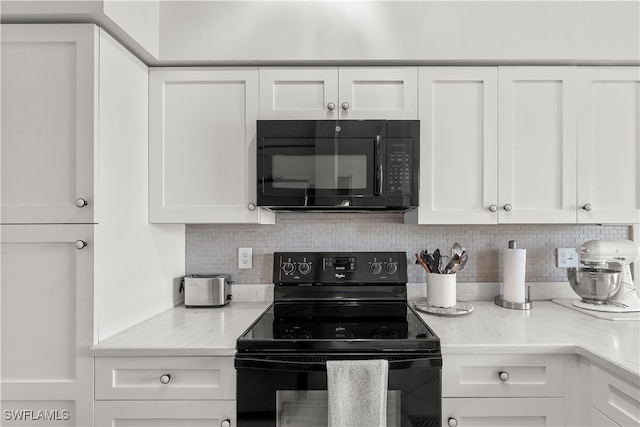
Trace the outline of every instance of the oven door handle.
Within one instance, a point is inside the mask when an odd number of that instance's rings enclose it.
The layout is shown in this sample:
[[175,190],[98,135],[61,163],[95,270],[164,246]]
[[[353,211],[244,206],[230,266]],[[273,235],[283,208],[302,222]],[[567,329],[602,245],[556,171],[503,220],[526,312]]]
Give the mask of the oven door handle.
[[[261,358],[235,358],[235,368],[245,368],[304,372],[326,372],[326,361],[314,361],[308,362],[304,361],[278,360],[269,360]],[[426,358],[411,358],[399,360],[389,360],[389,370],[397,370],[415,368],[437,368],[442,366],[442,359],[439,357],[430,357]],[[330,360],[340,360],[340,357]]]

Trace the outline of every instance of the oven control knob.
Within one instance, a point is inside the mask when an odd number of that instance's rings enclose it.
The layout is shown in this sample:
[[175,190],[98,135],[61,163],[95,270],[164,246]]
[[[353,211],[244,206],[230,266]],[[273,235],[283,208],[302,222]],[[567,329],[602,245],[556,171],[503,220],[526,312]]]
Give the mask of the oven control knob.
[[395,339],[398,338],[398,335],[396,331],[395,330],[391,330],[387,332],[386,337],[387,338],[391,339]]
[[373,330],[371,334],[371,338],[375,339],[379,339],[382,338],[382,334],[381,331],[377,330]]
[[371,273],[376,275],[380,273],[382,270],[382,262],[372,262],[370,265],[370,269]]
[[303,339],[310,339],[311,337],[311,333],[309,331],[305,330],[304,330],[302,331],[301,331],[298,338]]
[[310,264],[307,262],[302,262],[298,264],[298,269],[301,274],[304,275],[308,274],[311,270],[311,264]]
[[283,333],[282,338],[285,339],[295,339],[295,335],[291,332],[289,331],[287,331]]
[[397,272],[398,268],[398,263],[396,262],[390,262],[388,263],[387,263],[385,268],[388,274],[393,274]]
[[289,262],[284,262],[282,265],[282,271],[286,274],[292,274],[295,270],[295,266],[293,263]]

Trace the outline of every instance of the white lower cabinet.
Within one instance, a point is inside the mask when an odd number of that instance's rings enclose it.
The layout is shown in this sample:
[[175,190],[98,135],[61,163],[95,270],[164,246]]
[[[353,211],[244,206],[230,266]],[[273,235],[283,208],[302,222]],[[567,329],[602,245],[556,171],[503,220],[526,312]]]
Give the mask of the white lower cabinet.
[[87,354],[93,338],[93,319],[94,229],[93,225],[4,225],[0,227],[1,239],[1,280],[2,284],[1,315],[1,393],[2,425],[14,425],[83,426],[90,425],[92,417],[93,359]]
[[442,384],[443,403],[442,410],[442,426],[565,426],[565,357],[561,355],[492,355],[454,355],[445,357],[443,361]]
[[521,426],[564,426],[564,398],[444,398],[442,402],[443,426],[457,426],[461,427],[474,426],[503,426],[508,427]]
[[591,365],[591,426],[611,425],[630,426],[636,426],[640,425],[640,388],[637,384],[633,384],[627,380],[608,372],[596,365]]
[[591,406],[590,413],[590,421],[592,422],[589,424],[593,427],[619,427],[619,424],[616,423],[597,409]]
[[230,427],[236,425],[235,372],[233,365],[233,357],[96,357],[95,366],[95,426],[213,426]]
[[235,401],[100,401],[95,403],[95,426],[118,426],[126,427],[130,426],[165,427],[187,426],[192,427],[200,426],[204,427],[231,426],[236,426],[235,418],[236,406]]

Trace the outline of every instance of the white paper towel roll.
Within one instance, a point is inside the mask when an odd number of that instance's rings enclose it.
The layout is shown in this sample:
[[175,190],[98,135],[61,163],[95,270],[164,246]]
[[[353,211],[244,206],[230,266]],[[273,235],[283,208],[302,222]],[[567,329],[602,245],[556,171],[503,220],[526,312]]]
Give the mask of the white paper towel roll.
[[512,302],[525,302],[525,281],[526,259],[526,249],[503,249],[503,299]]

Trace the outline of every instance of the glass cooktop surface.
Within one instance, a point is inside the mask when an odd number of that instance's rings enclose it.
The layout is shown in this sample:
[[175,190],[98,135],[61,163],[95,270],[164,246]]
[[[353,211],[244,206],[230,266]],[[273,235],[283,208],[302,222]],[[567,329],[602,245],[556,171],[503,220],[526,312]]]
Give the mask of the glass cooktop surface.
[[377,352],[400,351],[419,351],[440,352],[439,338],[406,303],[319,303],[274,303],[263,314],[237,341],[237,351],[269,351],[280,352],[288,350],[303,351],[366,351]]

